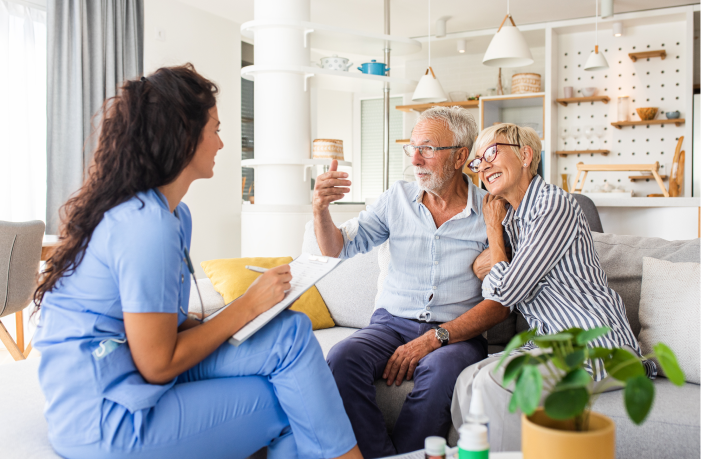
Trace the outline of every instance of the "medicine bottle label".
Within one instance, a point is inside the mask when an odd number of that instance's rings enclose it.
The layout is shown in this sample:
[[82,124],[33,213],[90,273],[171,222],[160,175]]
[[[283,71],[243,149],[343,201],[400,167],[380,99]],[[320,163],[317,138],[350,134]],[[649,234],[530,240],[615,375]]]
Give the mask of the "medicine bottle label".
[[459,447],[458,452],[458,459],[489,459],[489,449],[481,451],[471,451],[465,450]]

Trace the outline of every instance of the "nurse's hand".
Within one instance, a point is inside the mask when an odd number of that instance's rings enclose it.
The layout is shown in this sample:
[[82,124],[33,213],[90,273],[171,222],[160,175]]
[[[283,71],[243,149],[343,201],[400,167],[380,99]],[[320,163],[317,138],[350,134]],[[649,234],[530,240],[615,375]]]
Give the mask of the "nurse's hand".
[[270,269],[257,278],[251,286],[247,290],[242,299],[246,300],[245,305],[247,305],[252,315],[251,319],[266,311],[279,302],[284,299],[285,291],[291,289],[290,282],[292,278],[289,265],[288,264]]

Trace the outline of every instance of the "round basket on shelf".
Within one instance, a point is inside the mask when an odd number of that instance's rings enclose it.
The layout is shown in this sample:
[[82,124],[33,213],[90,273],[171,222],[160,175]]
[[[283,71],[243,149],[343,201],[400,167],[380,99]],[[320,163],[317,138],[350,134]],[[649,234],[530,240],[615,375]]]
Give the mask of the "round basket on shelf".
[[511,93],[513,94],[536,93],[541,92],[541,75],[534,73],[520,73],[512,75]]
[[313,142],[313,146],[312,159],[334,159],[340,161],[344,161],[343,145],[343,141],[335,139],[315,139]]
[[641,120],[646,121],[653,120],[657,114],[658,108],[652,107],[645,107],[643,108],[636,108],[636,110]]

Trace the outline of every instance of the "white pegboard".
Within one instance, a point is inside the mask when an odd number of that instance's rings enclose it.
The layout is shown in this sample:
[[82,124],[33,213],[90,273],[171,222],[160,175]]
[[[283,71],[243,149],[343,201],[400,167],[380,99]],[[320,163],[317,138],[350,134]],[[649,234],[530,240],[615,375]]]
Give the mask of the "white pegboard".
[[[686,102],[684,98],[691,86],[687,81],[686,42],[686,22],[679,22],[626,27],[623,37],[613,37],[610,31],[599,31],[599,50],[603,51],[609,64],[609,69],[593,72],[584,71],[584,65],[594,46],[594,31],[559,35],[558,58],[558,86],[557,97],[564,97],[564,86],[573,86],[576,98],[582,96],[581,89],[589,86],[598,88],[598,95],[608,95],[611,100],[607,105],[601,102],[569,104],[566,108],[558,104],[558,146],[552,150],[573,150],[587,148],[587,141],[582,136],[577,146],[571,137],[564,146],[560,137],[559,128],[564,126],[570,131],[582,130],[587,125],[602,125],[606,127],[602,148],[612,151],[608,156],[579,154],[557,159],[558,183],[561,187],[560,174],[568,174],[569,184],[572,188],[578,162],[590,164],[648,164],[659,161],[661,174],[669,175],[677,139],[685,134],[685,125],[678,127],[673,124],[632,126],[617,129],[610,124],[617,120],[617,97],[625,95],[629,96],[629,120],[639,120],[635,107],[659,107],[657,119],[666,118],[663,112],[679,110],[682,118],[691,124],[691,114],[685,113]],[[595,172],[588,175],[584,190],[592,191],[608,182],[615,186],[621,186],[639,196],[661,192],[654,181],[631,182],[627,176],[638,173],[620,172]],[[659,58],[641,59],[634,63],[627,53],[665,49],[668,56],[663,61]],[[687,151],[686,168],[691,168],[691,139],[685,138],[682,148]],[[588,148],[596,150],[599,140],[595,137]]]

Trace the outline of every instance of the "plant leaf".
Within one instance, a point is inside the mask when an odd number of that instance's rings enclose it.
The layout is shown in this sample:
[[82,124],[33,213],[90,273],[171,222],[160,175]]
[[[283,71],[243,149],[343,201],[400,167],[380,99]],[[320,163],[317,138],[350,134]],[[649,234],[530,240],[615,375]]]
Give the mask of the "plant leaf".
[[543,384],[542,377],[537,367],[533,365],[525,365],[517,381],[514,394],[517,396],[517,404],[525,415],[532,415],[539,405]]
[[509,385],[510,382],[519,376],[522,370],[523,366],[529,358],[529,356],[525,354],[523,355],[517,356],[510,361],[507,365],[504,372],[503,381],[502,385],[505,387]]
[[599,347],[588,348],[588,354],[590,359],[603,358],[601,359],[607,358],[614,352],[612,351],[614,350],[605,348]]
[[686,380],[683,372],[679,365],[675,355],[669,347],[662,343],[658,343],[653,349],[664,372],[668,379],[677,386],[682,386]]
[[572,388],[551,393],[546,399],[544,404],[544,408],[547,415],[554,419],[561,420],[565,420],[570,419],[578,415],[582,414],[589,400],[589,394],[587,390],[583,388]]
[[567,365],[561,358],[556,355],[552,354],[554,355],[551,358],[551,360],[556,367],[566,372],[570,370]]
[[563,342],[571,340],[574,336],[572,334],[564,332],[559,333],[547,335],[534,337],[534,342],[543,349],[549,347],[550,342]]
[[518,401],[517,397],[515,393],[513,393],[510,400],[508,409],[510,413],[514,413],[517,410],[518,406]]
[[578,368],[565,375],[560,382],[557,383],[555,388],[557,392],[558,391],[568,389],[587,387],[592,380],[591,376],[582,368]]
[[495,369],[498,369],[509,356],[511,352],[522,346],[534,337],[536,333],[535,329],[529,330],[516,335],[510,340],[505,349],[500,360]]
[[642,423],[651,409],[654,398],[654,384],[645,376],[636,376],[627,380],[624,390],[624,399],[627,412],[632,421],[639,426]]
[[626,381],[631,378],[646,375],[644,368],[638,357],[623,349],[614,349],[610,358],[604,360],[604,365],[607,372],[614,378],[621,381]]
[[584,349],[577,349],[565,357],[565,362],[567,366],[571,369],[582,365],[585,359],[585,353]]
[[612,329],[608,327],[604,326],[602,327],[598,327],[584,331],[576,337],[576,343],[579,345],[585,345],[591,341],[604,335],[608,333]]

